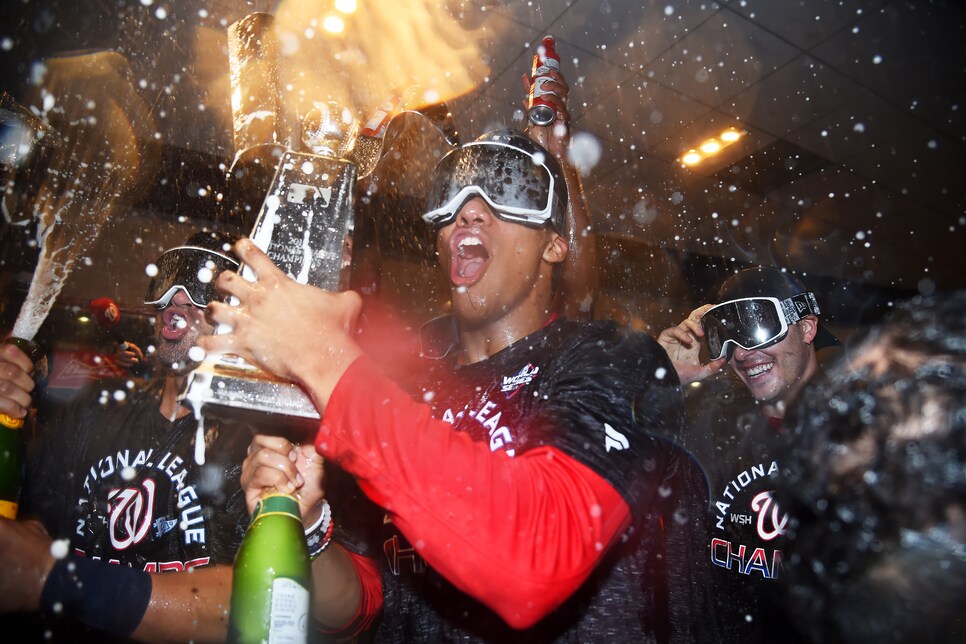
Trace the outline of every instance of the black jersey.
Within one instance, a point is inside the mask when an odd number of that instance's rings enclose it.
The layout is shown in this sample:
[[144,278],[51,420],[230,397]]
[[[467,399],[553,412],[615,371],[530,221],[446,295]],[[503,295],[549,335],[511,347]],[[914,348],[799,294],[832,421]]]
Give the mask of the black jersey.
[[649,336],[621,331],[614,323],[582,323],[558,320],[487,359],[465,366],[437,360],[417,381],[412,394],[430,404],[436,416],[477,440],[488,442],[491,450],[514,454],[545,445],[555,447],[594,470],[620,492],[635,516],[652,502],[653,480],[639,475],[653,447],[648,440],[633,442],[628,438],[680,427],[683,415],[682,396],[677,375],[664,350]]
[[191,414],[172,422],[160,415],[161,382],[130,394],[122,382],[105,382],[87,392],[52,418],[29,451],[28,466],[24,496],[24,514],[39,518],[54,538],[69,539],[72,553],[153,572],[178,571],[216,563],[230,565],[248,524],[247,510],[239,479],[241,466],[253,434],[248,426],[211,419],[205,423],[204,465],[197,464],[195,445],[198,423]]
[[551,446],[592,469],[622,495],[631,509],[633,525],[591,576],[562,606],[531,628],[521,631],[511,629],[492,611],[460,591],[426,565],[406,538],[389,523],[385,524],[380,546],[369,551],[383,561],[384,614],[378,634],[378,641],[697,641],[702,630],[702,560],[697,554],[703,534],[700,523],[707,500],[707,486],[700,472],[678,449],[651,436],[680,426],[682,410],[679,380],[665,352],[648,336],[624,332],[612,323],[577,323],[559,320],[487,359],[461,367],[448,360],[433,362],[409,388],[415,399],[430,404],[436,417],[452,424],[455,431],[468,433],[473,439],[514,457],[540,446]]
[[782,472],[778,457],[783,439],[781,425],[766,418],[761,408],[743,386],[723,374],[703,383],[699,394],[688,396],[688,421],[681,441],[702,465],[710,484],[710,498],[706,557],[710,560],[716,609],[724,642],[797,642],[799,638],[784,609],[784,589],[781,583],[782,562],[786,552],[789,518],[772,496]]

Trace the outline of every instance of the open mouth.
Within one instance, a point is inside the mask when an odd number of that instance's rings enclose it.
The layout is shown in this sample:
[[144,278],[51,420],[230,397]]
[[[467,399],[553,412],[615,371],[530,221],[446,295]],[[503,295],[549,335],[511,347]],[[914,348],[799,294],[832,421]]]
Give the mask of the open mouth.
[[170,308],[163,312],[162,320],[164,324],[161,330],[162,337],[168,340],[179,340],[187,333],[189,326],[189,322],[188,318],[176,309]]
[[470,286],[482,279],[486,267],[491,257],[484,239],[473,230],[469,230],[455,234],[451,242],[451,281],[457,286]]

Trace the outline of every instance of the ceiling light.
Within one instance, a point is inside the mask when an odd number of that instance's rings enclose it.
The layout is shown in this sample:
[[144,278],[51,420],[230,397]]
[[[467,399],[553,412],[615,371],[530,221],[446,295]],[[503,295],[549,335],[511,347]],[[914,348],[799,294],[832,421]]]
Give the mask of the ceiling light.
[[740,131],[733,127],[723,130],[717,137],[710,137],[700,144],[697,149],[691,149],[679,159],[683,165],[691,166],[695,165],[710,157],[719,153],[742,137],[744,132]]
[[695,150],[691,150],[681,158],[682,163],[688,165],[692,165],[696,164],[702,160],[702,156]]
[[336,0],[335,5],[336,9],[341,12],[347,14],[353,13],[357,9],[357,5],[356,0]]
[[86,315],[82,315],[77,318],[77,322],[84,324],[90,322],[90,318]]
[[342,33],[345,28],[345,23],[339,16],[327,16],[323,21],[323,28],[330,33]]
[[715,139],[710,139],[701,144],[700,150],[707,155],[715,154],[720,151],[722,147],[720,143]]

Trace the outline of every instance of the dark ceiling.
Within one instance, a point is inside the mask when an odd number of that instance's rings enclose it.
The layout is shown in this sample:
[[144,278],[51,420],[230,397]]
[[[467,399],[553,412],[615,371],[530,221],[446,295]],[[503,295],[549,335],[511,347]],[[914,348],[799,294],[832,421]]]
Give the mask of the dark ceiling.
[[[597,229],[633,236],[667,247],[749,261],[777,261],[817,275],[914,289],[924,278],[946,288],[965,287],[966,260],[958,248],[966,238],[966,194],[962,161],[966,147],[966,11],[962,3],[882,0],[681,2],[562,0],[535,2],[484,3],[493,32],[515,34],[498,42],[534,43],[545,33],[554,34],[572,85],[574,128],[594,135],[604,148],[600,161],[585,182]],[[504,44],[491,47],[495,78],[475,94],[453,106],[456,117],[509,112],[531,52]],[[712,166],[684,170],[675,159],[708,136],[734,124],[750,134]]]
[[[521,79],[542,36],[554,34],[571,89],[570,108],[575,133],[585,135],[576,151],[590,166],[584,183],[597,232],[625,253],[615,261],[639,264],[633,273],[655,281],[651,264],[632,256],[636,247],[735,263],[774,262],[820,280],[904,291],[965,288],[966,173],[966,7],[956,1],[846,0],[724,0],[720,1],[582,0],[403,0],[379,3],[356,0],[371,29],[353,48],[348,34],[337,55],[310,54],[308,29],[287,56],[326,70],[321,77],[336,80],[349,74],[357,84],[389,63],[371,54],[377,41],[403,63],[424,49],[431,61],[448,78],[463,78],[469,91],[447,100],[465,141],[497,124],[520,124]],[[0,11],[0,60],[3,88],[18,97],[27,92],[35,61],[57,52],[90,48],[116,50],[128,58],[138,90],[151,107],[168,156],[231,157],[225,26],[254,10],[280,14],[298,7],[305,22],[332,9],[324,0],[249,1],[71,0],[31,3],[10,0]],[[686,170],[677,160],[685,151],[728,126],[743,130],[747,136],[715,159]],[[359,111],[374,108],[373,92],[352,94]],[[363,62],[350,68],[345,52],[352,50]],[[430,27],[413,23],[434,14]],[[401,77],[414,69],[387,70]]]

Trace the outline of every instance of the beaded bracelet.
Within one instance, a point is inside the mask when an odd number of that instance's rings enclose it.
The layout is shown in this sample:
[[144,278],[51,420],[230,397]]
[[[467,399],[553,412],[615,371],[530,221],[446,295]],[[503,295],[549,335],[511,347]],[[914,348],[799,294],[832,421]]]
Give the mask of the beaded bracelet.
[[322,510],[321,515],[314,525],[305,530],[306,540],[309,552],[309,558],[313,561],[329,546],[333,532],[334,527],[334,523],[331,519],[331,510],[327,501],[323,501]]

